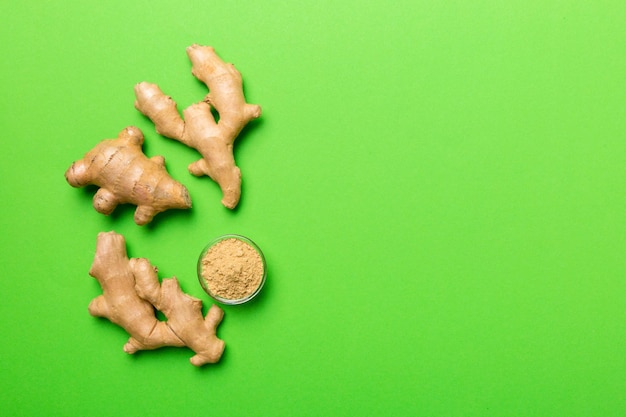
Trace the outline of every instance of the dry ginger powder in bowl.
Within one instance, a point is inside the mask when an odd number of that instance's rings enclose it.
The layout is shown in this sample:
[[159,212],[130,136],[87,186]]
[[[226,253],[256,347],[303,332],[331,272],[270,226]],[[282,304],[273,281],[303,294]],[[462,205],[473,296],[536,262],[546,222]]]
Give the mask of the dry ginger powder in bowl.
[[208,248],[201,258],[201,275],[206,288],[211,296],[222,302],[235,304],[246,301],[253,297],[263,283],[265,272],[264,260],[257,249],[241,239],[233,237],[220,240]]

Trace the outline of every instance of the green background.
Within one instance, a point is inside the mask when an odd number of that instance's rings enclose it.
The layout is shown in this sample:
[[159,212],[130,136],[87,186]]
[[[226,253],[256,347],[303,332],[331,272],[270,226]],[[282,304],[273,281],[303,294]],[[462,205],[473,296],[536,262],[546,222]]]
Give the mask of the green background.
[[[169,416],[173,415],[274,416],[381,415],[406,416],[626,416],[626,169],[626,3],[620,0],[340,1],[66,1],[4,1],[0,7],[1,75],[2,256],[0,374],[0,402],[4,416]],[[86,306],[101,290],[89,274],[98,231],[115,230],[127,237],[129,256],[149,258],[163,278],[177,275],[184,290],[211,304],[196,280],[195,263],[204,243],[224,233],[243,233],[261,246],[269,263],[268,283],[259,299],[248,305],[227,307],[218,334],[228,345],[220,363],[198,369],[189,364],[190,349],[170,348],[130,356],[121,351],[128,335],[107,320],[90,317]],[[243,173],[243,196],[237,211],[222,208],[219,188],[207,178],[194,178],[185,169],[199,154],[181,144],[157,135],[151,122],[134,109],[133,84],[144,80],[159,84],[183,108],[202,98],[207,89],[191,75],[185,48],[194,43],[210,45],[242,72],[248,102],[262,104],[263,116],[248,127],[236,143],[235,157]],[[146,155],[164,155],[170,174],[189,188],[194,208],[159,215],[147,228],[134,225],[131,205],[118,208],[110,218],[95,212],[90,203],[95,189],[74,189],[65,182],[64,171],[103,138],[111,138],[129,124],[142,128]]]

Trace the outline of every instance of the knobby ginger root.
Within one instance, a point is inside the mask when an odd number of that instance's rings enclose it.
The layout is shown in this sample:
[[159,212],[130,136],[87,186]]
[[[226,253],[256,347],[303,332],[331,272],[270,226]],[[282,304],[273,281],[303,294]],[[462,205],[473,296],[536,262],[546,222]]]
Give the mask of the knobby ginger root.
[[[195,149],[202,155],[202,159],[190,164],[188,168],[191,174],[196,176],[207,175],[219,184],[223,194],[222,205],[232,209],[239,203],[241,192],[241,170],[236,166],[233,154],[233,145],[237,136],[247,123],[261,115],[261,106],[246,103],[243,92],[241,75],[232,64],[227,64],[219,58],[212,47],[193,45],[187,48],[187,54],[192,63],[192,74],[208,87],[209,92],[204,101],[192,105],[183,111],[183,119],[179,114],[175,102],[163,93],[157,85],[145,82],[140,83],[135,86],[136,101],[135,106],[138,110],[152,120],[158,133],[181,142]],[[212,107],[219,113],[219,119],[217,123],[212,113]]]
[[[219,361],[225,346],[224,342],[217,337],[216,330],[223,317],[223,311],[216,305],[211,306],[205,318],[202,314],[202,301],[187,294],[182,291],[176,278],[163,279],[161,285],[157,276],[157,271],[147,259],[139,258],[128,259],[125,240],[123,236],[114,232],[98,233],[96,252],[89,274],[98,280],[104,293],[96,298],[89,304],[89,313],[93,316],[107,318],[127,331],[130,337],[123,350],[130,354],[143,350],[150,350],[165,346],[190,347],[196,354],[189,360],[193,365],[198,366]],[[167,321],[158,320],[155,314],[155,308],[165,315]]]
[[118,204],[131,203],[137,206],[134,218],[135,223],[142,225],[149,223],[155,215],[168,209],[185,209],[191,207],[191,199],[185,186],[171,178],[166,170],[163,156],[147,157],[142,152],[144,137],[141,131],[135,127],[128,127],[120,132],[117,139],[108,139],[101,142],[80,160],[73,163],[65,174],[67,182],[74,187],[81,187],[92,184],[100,187],[93,199],[94,208],[99,212],[108,215],[115,209]]

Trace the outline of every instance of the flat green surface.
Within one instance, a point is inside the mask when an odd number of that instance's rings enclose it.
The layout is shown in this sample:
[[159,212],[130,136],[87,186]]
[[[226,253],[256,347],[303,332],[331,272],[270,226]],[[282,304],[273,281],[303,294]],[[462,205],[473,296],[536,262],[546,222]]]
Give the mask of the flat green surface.
[[[626,407],[626,4],[621,0],[406,1],[394,2],[333,1],[263,2],[70,1],[4,1],[0,7],[2,173],[0,403],[2,416],[625,416]],[[121,351],[128,335],[110,322],[89,316],[86,306],[101,290],[89,274],[97,233],[109,229],[125,235],[130,256],[150,258],[162,278],[177,275],[184,290],[210,304],[195,277],[195,261],[205,243],[223,233],[242,233],[260,244],[270,265],[266,289],[253,305],[227,307],[218,334],[228,344],[221,363],[198,369],[189,364],[190,349],[170,348],[130,356]],[[263,105],[263,117],[246,129],[236,144],[236,159],[243,173],[243,198],[234,213],[221,206],[219,189],[209,178],[193,178],[185,169],[198,153],[156,134],[153,125],[133,108],[133,84],[144,80],[157,83],[183,107],[202,99],[207,89],[192,76],[184,48],[194,43],[211,45],[242,72],[248,101]],[[151,225],[141,228],[132,222],[133,208],[126,205],[107,218],[90,207],[94,189],[74,189],[65,182],[63,172],[101,139],[114,137],[129,124],[143,129],[146,155],[164,155],[170,174],[190,188],[194,209],[159,215]]]

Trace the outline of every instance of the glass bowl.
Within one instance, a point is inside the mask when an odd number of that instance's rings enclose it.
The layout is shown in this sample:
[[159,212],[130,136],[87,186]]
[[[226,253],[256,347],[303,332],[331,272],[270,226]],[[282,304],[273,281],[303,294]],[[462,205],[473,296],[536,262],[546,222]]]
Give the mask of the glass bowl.
[[[197,266],[197,273],[200,284],[206,293],[217,302],[228,305],[236,305],[245,303],[256,297],[260,292],[266,281],[267,270],[265,258],[260,248],[249,238],[235,234],[228,234],[215,238],[207,244],[199,255]],[[253,277],[251,283],[245,283],[246,289],[242,281],[244,273]],[[233,291],[239,295],[233,298],[223,292]],[[221,243],[232,239],[238,241],[231,243]],[[248,265],[250,261],[254,262],[254,266]],[[227,259],[217,259],[218,255]],[[260,262],[261,272],[257,263]]]

